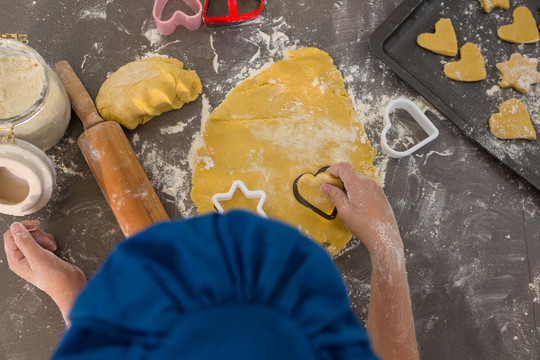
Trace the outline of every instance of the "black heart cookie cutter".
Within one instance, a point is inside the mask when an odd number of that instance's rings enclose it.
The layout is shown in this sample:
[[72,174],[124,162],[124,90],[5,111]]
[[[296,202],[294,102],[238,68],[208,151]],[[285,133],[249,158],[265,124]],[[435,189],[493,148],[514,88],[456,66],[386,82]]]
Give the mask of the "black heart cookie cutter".
[[[315,213],[328,220],[332,220],[336,218],[337,214],[337,209],[335,206],[332,213],[328,214],[322,211],[304,199],[300,194],[298,190],[298,182],[301,177],[307,174],[314,175],[310,173],[303,173],[294,181],[293,186],[293,193],[296,199],[299,203],[315,212]],[[314,176],[316,176],[321,173],[326,171],[330,166],[326,166],[317,171]]]

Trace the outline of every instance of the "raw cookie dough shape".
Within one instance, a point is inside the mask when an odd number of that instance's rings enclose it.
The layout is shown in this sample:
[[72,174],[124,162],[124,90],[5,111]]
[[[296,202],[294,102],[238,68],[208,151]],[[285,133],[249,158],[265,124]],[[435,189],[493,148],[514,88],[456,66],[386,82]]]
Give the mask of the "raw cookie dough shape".
[[529,91],[532,84],[540,82],[540,73],[536,71],[536,68],[538,63],[538,59],[532,59],[526,58],[517,53],[513,53],[508,62],[498,63],[496,65],[502,75],[500,86],[504,88],[508,87],[512,87],[519,91],[525,93]]
[[458,51],[458,47],[456,35],[450,19],[442,18],[435,25],[435,33],[423,33],[418,36],[417,41],[418,45],[426,49],[436,53],[448,56],[456,56]]
[[493,135],[500,139],[536,139],[536,134],[534,129],[528,112],[524,104],[520,101],[514,98],[504,102],[499,109],[499,113],[492,115],[489,121],[491,131]]
[[459,81],[470,82],[482,80],[486,78],[486,70],[484,61],[479,49],[475,44],[468,42],[460,48],[460,54],[461,60],[454,62],[447,63],[444,67],[444,72],[447,77]]
[[509,9],[510,5],[509,0],[480,0],[481,3],[484,9],[488,14],[493,8],[498,7],[505,9]]
[[[346,160],[360,173],[379,182],[373,162],[376,151],[370,144],[361,122],[356,115],[350,99],[345,89],[342,76],[327,53],[315,48],[306,48],[289,52],[289,57],[273,64],[255,76],[245,80],[234,88],[219,107],[215,108],[204,123],[200,139],[194,142],[189,158],[193,169],[191,197],[200,214],[214,211],[211,199],[213,194],[227,192],[234,180],[241,179],[249,189],[260,189],[268,194],[264,209],[268,217],[281,220],[298,228],[305,234],[322,244],[327,243],[329,252],[335,255],[352,237],[339,216],[330,222],[301,204],[294,197],[292,185],[299,174],[307,173]],[[239,196],[231,200],[228,208],[248,208],[246,200]]]
[[337,209],[332,202],[320,189],[323,184],[330,184],[343,189],[343,184],[340,180],[325,172],[329,167],[325,167],[317,171],[315,175],[308,173],[304,173],[297,178],[293,184],[293,193],[297,201],[313,211],[317,214],[328,220],[332,220],[336,218],[337,214]]
[[524,6],[520,6],[513,11],[513,18],[514,22],[509,25],[505,25],[500,27],[497,32],[498,36],[503,40],[513,43],[523,44],[524,43],[534,43],[539,41],[540,37],[536,22],[530,10]]
[[183,69],[183,63],[176,59],[156,56],[131,62],[121,67],[108,78],[102,85],[96,99],[96,106],[103,118],[110,121],[116,121],[128,129],[135,129],[139,124],[143,124],[166,111],[181,108],[184,104],[195,100],[202,91],[201,82],[195,71],[188,71]]

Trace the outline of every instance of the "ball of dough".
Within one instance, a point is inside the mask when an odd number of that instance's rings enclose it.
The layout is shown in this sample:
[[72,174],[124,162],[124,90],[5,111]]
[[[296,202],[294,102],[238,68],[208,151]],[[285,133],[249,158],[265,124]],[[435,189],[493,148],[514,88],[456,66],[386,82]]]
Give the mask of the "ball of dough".
[[174,58],[152,57],[128,63],[117,70],[102,85],[96,99],[96,106],[101,115],[105,120],[116,121],[128,129],[135,129],[139,124],[143,124],[166,111],[181,108],[184,104],[195,100],[202,91],[201,81],[195,71],[188,71],[183,69],[183,63]]

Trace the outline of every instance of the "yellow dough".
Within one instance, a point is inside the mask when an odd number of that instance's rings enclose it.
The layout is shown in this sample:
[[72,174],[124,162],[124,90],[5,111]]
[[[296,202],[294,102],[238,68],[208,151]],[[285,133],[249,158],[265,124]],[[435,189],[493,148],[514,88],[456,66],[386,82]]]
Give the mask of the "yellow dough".
[[[315,48],[305,48],[289,52],[289,57],[272,65],[255,76],[240,83],[210,115],[203,128],[200,141],[196,141],[192,150],[193,172],[191,197],[201,214],[214,211],[211,199],[214,194],[228,192],[234,180],[242,180],[250,190],[264,190],[268,196],[263,209],[269,217],[282,220],[300,229],[305,234],[325,245],[332,254],[336,254],[350,240],[351,235],[339,218],[327,220],[301,204],[295,198],[293,192],[294,181],[302,174],[315,172],[324,167],[343,161],[349,161],[355,169],[366,176],[379,181],[373,162],[376,152],[369,141],[345,90],[342,77],[327,53]],[[250,208],[241,196],[233,198],[227,208]]]
[[482,80],[486,78],[486,72],[484,60],[477,46],[470,42],[467,42],[460,50],[460,55],[461,59],[459,61],[447,63],[444,67],[444,72],[447,77],[459,81],[469,82]]
[[520,101],[516,99],[511,99],[504,102],[499,109],[499,113],[492,115],[489,121],[491,131],[494,136],[501,139],[536,139],[536,134],[534,129],[528,112],[524,104]]
[[326,214],[331,215],[335,208],[335,206],[332,202],[321,190],[321,186],[324,184],[330,184],[343,189],[343,184],[340,180],[325,172],[322,172],[316,175],[308,173],[301,176],[298,180],[297,187],[298,185],[298,192],[301,197],[310,204]]
[[188,71],[183,69],[183,63],[174,58],[152,57],[128,63],[117,70],[102,85],[96,99],[96,106],[101,115],[105,120],[116,121],[128,129],[135,129],[139,124],[143,124],[166,111],[180,108],[186,103],[195,100],[203,90],[200,80],[195,71]]
[[510,6],[509,0],[480,0],[481,3],[484,9],[488,14],[493,8],[498,7],[505,9],[508,9]]
[[503,77],[501,81],[500,86],[504,88],[509,87],[514,87],[515,89],[525,93],[529,91],[531,85],[540,82],[540,73],[536,71],[536,68],[538,63],[538,59],[531,59],[522,57],[519,53],[513,53],[508,62],[497,63],[496,66],[502,74]]
[[448,56],[457,56],[458,48],[456,35],[450,19],[442,18],[435,25],[435,33],[424,33],[419,35],[417,39],[417,44],[422,47],[436,53]]
[[533,43],[539,41],[540,37],[536,22],[530,10],[524,6],[520,6],[513,11],[513,18],[514,22],[509,25],[501,26],[498,30],[497,34],[501,39],[509,42],[521,44],[524,43]]

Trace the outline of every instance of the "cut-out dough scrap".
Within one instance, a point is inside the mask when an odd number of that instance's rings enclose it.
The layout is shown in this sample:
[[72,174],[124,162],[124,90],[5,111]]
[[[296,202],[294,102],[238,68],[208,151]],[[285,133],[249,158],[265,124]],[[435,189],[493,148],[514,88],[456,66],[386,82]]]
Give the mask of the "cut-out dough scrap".
[[308,203],[302,205],[314,208],[314,211],[318,210],[324,214],[319,214],[329,220],[335,217],[335,213],[336,209],[334,204],[332,202],[321,190],[321,186],[324,184],[331,184],[343,190],[343,184],[341,180],[325,172],[320,172],[315,175],[309,173],[305,173],[300,176],[294,184],[299,197],[304,201]]
[[513,53],[508,62],[498,63],[495,65],[503,75],[500,86],[504,88],[508,87],[512,87],[520,91],[525,93],[529,91],[532,84],[540,82],[540,73],[536,71],[538,59],[532,59],[526,58],[517,53]]
[[[204,124],[200,139],[194,142],[190,157],[193,169],[191,198],[198,208],[200,214],[214,211],[211,199],[213,194],[227,192],[234,180],[241,179],[249,189],[259,189],[266,192],[265,213],[271,218],[280,219],[296,227],[316,241],[329,244],[327,248],[334,255],[352,238],[339,216],[330,222],[299,203],[294,197],[292,185],[299,175],[343,161],[348,161],[361,174],[378,181],[377,171],[373,164],[376,150],[371,146],[361,122],[356,115],[350,99],[345,89],[342,76],[327,53],[315,48],[305,48],[289,52],[288,58],[275,63],[255,76],[244,81],[231,91],[220,106],[215,109]],[[243,207],[234,198],[230,201],[231,208]]]
[[516,99],[511,99],[504,102],[499,109],[499,113],[492,115],[489,121],[491,131],[494,136],[501,139],[536,139],[536,133],[534,129],[528,112],[524,104],[520,101]]
[[480,0],[481,3],[485,11],[488,13],[494,8],[497,7],[505,9],[509,9],[510,5],[510,1],[508,0]]
[[435,25],[435,33],[424,33],[419,35],[417,39],[417,44],[422,47],[436,53],[448,56],[456,56],[458,51],[458,47],[456,35],[450,19],[442,18]]
[[468,42],[460,48],[460,55],[461,59],[459,61],[447,63],[444,67],[444,72],[447,77],[459,81],[471,82],[486,79],[486,73],[485,64],[479,49],[475,44]]
[[534,43],[540,41],[540,35],[534,18],[530,10],[524,6],[520,6],[513,11],[513,18],[514,22],[512,24],[501,26],[498,30],[497,34],[501,39],[512,43],[516,43],[520,44],[525,43]]

